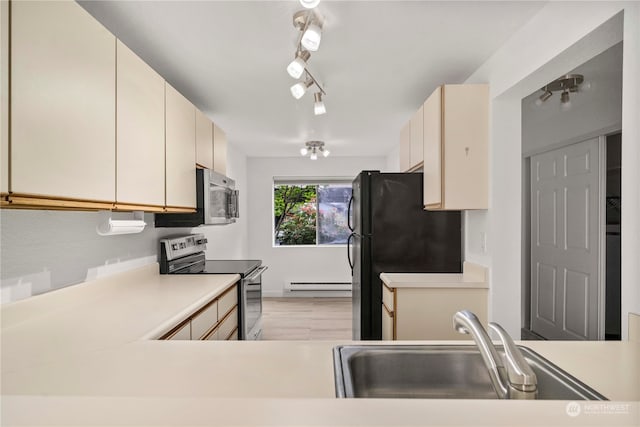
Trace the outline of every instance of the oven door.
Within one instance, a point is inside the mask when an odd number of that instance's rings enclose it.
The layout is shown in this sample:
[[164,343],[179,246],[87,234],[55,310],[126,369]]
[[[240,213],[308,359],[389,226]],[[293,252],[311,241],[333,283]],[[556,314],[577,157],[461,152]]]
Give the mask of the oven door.
[[241,301],[242,305],[241,316],[241,334],[240,339],[247,340],[259,340],[262,332],[261,326],[262,304],[262,273],[269,267],[260,266],[241,281]]

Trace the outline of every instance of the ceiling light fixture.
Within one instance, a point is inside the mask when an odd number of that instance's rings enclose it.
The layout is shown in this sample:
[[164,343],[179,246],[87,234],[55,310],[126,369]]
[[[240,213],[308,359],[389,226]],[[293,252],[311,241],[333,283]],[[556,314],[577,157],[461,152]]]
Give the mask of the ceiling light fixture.
[[322,93],[317,91],[314,95],[314,114],[317,115],[321,115],[326,113],[326,107],[323,101],[322,100]]
[[[308,68],[308,62],[311,56],[310,51],[317,51],[321,38],[322,17],[314,10],[302,10],[295,13],[293,17],[293,25],[300,32],[296,46],[295,58],[287,67],[288,74],[294,78],[300,78],[304,75],[304,82],[300,81],[293,85],[290,89],[294,98],[299,99],[306,93],[307,89],[313,85],[317,86],[318,90],[314,96],[314,115],[321,115],[326,113],[326,107],[321,97],[326,94],[325,90],[318,82],[311,73]],[[305,2],[310,5],[314,3],[314,7],[319,3],[308,0]]]
[[307,156],[305,155],[310,154],[310,160],[317,160],[318,156],[318,153],[322,153],[323,157],[327,157],[330,153],[329,149],[324,148],[325,143],[322,141],[309,141],[305,143],[305,147],[301,148],[300,152],[302,156]]
[[[579,74],[568,74],[561,77],[548,84],[541,89],[544,93],[535,101],[536,105],[540,106],[550,98],[551,98],[554,92],[562,91],[560,99],[562,109],[565,110],[569,109],[571,105],[570,96],[571,91],[574,93],[579,91],[584,80],[584,76]],[[585,89],[591,86],[589,83],[585,83]]]
[[288,65],[287,70],[288,74],[292,77],[296,79],[300,78],[304,72],[307,64],[307,62],[310,58],[310,54],[307,50],[302,50],[297,52],[294,60]]
[[304,7],[308,9],[312,9],[316,7],[320,2],[320,0],[299,0],[301,5]]

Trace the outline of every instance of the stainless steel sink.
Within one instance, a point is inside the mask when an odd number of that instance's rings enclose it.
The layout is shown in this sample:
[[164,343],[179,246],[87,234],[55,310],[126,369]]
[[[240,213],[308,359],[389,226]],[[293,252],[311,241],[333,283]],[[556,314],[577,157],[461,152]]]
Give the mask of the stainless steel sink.
[[[387,398],[482,399],[498,399],[486,367],[476,346],[463,345],[442,346],[436,345],[414,346],[392,345],[388,346],[374,345],[349,345],[334,347],[334,368],[337,397]],[[517,346],[537,376],[538,382],[537,399],[560,400],[608,400],[600,394],[526,347]],[[496,346],[498,351],[502,356],[502,347]]]

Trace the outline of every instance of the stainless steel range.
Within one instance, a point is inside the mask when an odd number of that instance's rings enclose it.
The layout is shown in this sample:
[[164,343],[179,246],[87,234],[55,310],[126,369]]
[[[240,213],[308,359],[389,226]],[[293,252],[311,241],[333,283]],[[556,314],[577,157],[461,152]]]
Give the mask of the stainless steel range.
[[160,242],[160,274],[239,274],[242,278],[238,289],[239,313],[239,340],[259,340],[261,335],[262,293],[262,273],[269,267],[261,265],[262,260],[206,260],[204,251],[206,247],[207,240],[203,234],[193,234],[163,239]]

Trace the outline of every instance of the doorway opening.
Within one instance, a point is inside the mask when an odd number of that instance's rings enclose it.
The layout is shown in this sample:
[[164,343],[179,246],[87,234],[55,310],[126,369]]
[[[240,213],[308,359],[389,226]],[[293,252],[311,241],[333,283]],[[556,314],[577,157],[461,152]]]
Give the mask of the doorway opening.
[[572,101],[566,106],[565,97],[549,96],[545,91],[537,91],[522,99],[523,207],[523,320],[522,339],[560,339],[621,340],[621,223],[621,153],[622,41],[566,74],[582,75],[588,83],[585,88],[570,92],[567,96]]

